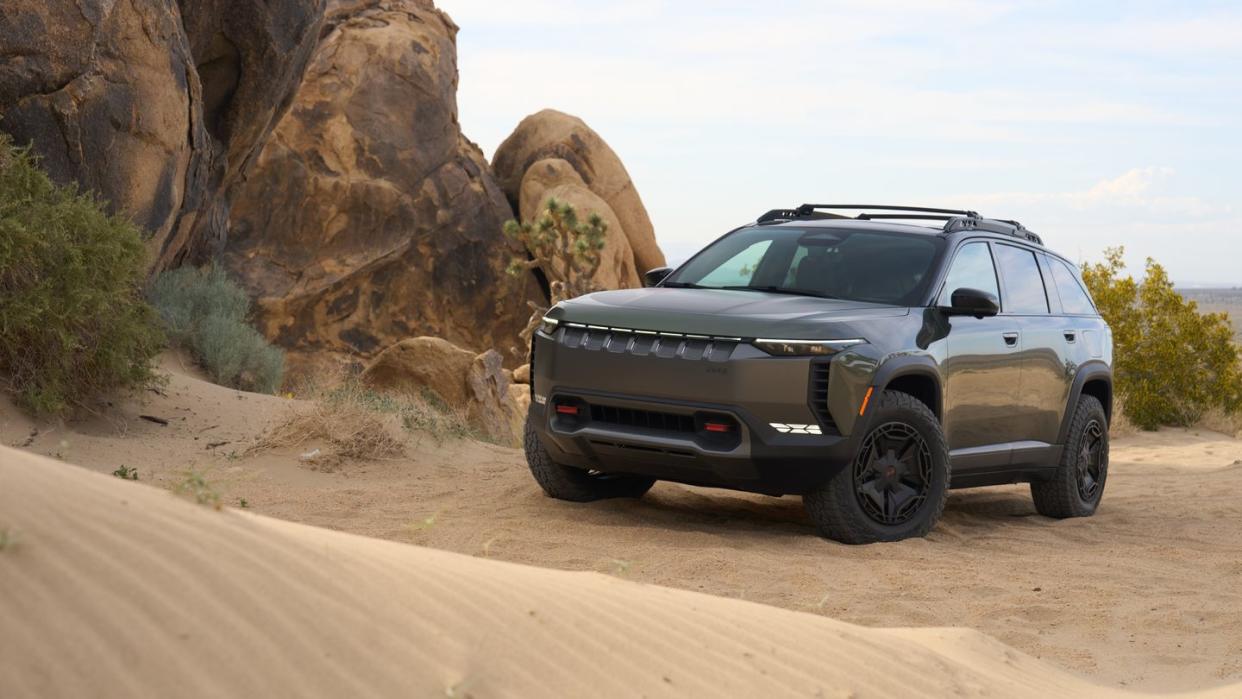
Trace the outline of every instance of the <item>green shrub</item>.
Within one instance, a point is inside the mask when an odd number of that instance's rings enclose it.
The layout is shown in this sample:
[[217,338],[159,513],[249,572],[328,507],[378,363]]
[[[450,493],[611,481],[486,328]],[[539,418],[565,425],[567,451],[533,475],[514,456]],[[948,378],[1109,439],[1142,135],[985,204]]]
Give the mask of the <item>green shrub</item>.
[[245,291],[218,268],[200,269],[185,267],[163,273],[152,283],[148,296],[158,311],[173,342],[188,350],[203,367],[214,382],[243,390],[271,393],[279,388],[283,380],[284,366],[283,352],[269,344],[262,335],[246,323],[250,303]]
[[39,415],[55,415],[117,390],[147,386],[156,381],[151,361],[164,344],[157,317],[140,293],[146,270],[145,249],[138,228],[120,217],[107,214],[100,201],[71,187],[56,186],[37,166],[28,149],[14,148],[8,136],[0,136],[0,386],[13,393],[23,407]]
[[1083,266],[1083,277],[1103,317],[1108,321],[1113,332],[1115,389],[1127,418],[1139,428],[1151,430],[1163,425],[1187,426],[1197,422],[1212,408],[1232,415],[1242,408],[1242,360],[1232,337],[1232,329],[1226,313],[1200,314],[1196,303],[1176,292],[1163,267],[1150,258],[1146,262],[1146,275],[1141,282],[1121,274],[1124,268],[1122,247],[1106,250],[1106,262]]

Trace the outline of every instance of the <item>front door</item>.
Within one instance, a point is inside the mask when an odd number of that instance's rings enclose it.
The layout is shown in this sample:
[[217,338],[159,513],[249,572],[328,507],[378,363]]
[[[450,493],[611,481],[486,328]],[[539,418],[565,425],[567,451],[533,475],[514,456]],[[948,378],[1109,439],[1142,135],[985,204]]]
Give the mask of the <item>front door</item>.
[[[1015,422],[1013,411],[1019,397],[1021,336],[1019,325],[1015,319],[1003,316],[984,318],[955,316],[950,319],[950,329],[946,339],[946,355],[943,362],[946,437],[950,450],[972,449],[1021,440],[1021,428]],[[959,288],[972,288],[986,291],[1001,299],[998,279],[989,244],[983,241],[971,241],[959,247],[948,274],[938,305],[948,306],[953,291]],[[1008,456],[993,455],[990,461]]]

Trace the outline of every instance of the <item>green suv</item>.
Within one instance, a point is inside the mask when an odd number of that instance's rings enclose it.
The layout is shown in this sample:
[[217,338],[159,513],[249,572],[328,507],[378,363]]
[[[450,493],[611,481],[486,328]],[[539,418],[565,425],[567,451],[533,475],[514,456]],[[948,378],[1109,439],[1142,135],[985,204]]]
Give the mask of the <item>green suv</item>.
[[805,205],[792,210],[775,210],[721,237],[675,270],[663,268],[646,273],[646,288],[595,293],[558,304],[547,313],[532,342],[532,402],[525,435],[526,458],[537,483],[552,497],[575,501],[642,496],[657,479],[776,495],[801,494],[810,518],[824,536],[846,543],[889,541],[928,534],[942,513],[949,489],[1029,481],[1037,512],[1055,518],[1093,515],[1100,502],[1108,470],[1108,427],[1112,410],[1111,335],[1071,262],[1043,247],[1041,239],[1015,221],[988,219],[970,211],[887,206]]

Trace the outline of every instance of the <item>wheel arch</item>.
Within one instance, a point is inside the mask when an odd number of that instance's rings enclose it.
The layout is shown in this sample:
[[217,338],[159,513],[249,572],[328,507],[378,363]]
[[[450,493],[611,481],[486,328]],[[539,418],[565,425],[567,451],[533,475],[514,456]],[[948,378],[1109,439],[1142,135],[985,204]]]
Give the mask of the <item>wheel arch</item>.
[[876,375],[874,385],[877,390],[894,390],[909,394],[927,405],[938,421],[943,424],[943,393],[940,374],[932,360],[926,357],[907,357],[885,364]]
[[1106,419],[1111,426],[1113,415],[1113,404],[1114,396],[1112,372],[1108,365],[1101,361],[1095,361],[1080,366],[1076,374],[1068,396],[1066,408],[1058,435],[1058,444],[1064,444],[1073,419],[1074,411],[1081,396],[1088,395],[1096,397],[1104,407]]

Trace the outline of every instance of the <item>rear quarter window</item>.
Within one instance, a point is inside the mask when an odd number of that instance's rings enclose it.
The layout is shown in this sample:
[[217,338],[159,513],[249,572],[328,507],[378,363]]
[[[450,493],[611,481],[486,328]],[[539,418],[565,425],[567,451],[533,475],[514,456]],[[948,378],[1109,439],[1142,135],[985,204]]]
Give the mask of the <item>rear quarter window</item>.
[[1055,258],[1048,258],[1052,273],[1053,280],[1061,301],[1063,312],[1067,314],[1088,314],[1092,315],[1097,312],[1092,301],[1078,279],[1078,275],[1064,262]]

